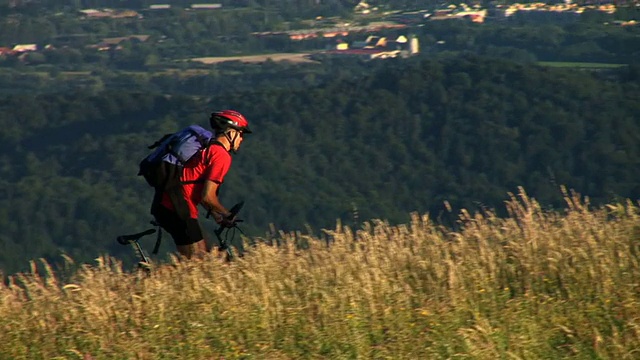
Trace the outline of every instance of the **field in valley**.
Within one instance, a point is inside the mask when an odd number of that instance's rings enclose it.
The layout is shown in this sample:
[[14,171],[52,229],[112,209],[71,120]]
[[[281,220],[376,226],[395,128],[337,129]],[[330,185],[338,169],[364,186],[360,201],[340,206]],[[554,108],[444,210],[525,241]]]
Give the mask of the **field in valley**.
[[295,63],[308,62],[316,62],[308,58],[310,53],[276,53],[270,54],[244,56],[224,57],[211,57],[193,58],[189,61],[200,62],[206,64],[215,64],[230,61],[236,61],[248,63],[253,63],[264,62],[269,60],[277,62],[280,61],[287,61]]

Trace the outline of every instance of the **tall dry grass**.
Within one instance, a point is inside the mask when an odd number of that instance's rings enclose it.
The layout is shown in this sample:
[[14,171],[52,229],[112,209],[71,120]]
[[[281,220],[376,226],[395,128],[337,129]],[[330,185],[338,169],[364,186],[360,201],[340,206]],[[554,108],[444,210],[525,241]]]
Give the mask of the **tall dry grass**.
[[34,263],[32,273],[16,275],[0,291],[0,359],[490,359],[640,359],[640,213],[637,205],[629,202],[593,209],[576,194],[566,194],[567,210],[560,213],[545,211],[522,191],[507,202],[510,218],[500,218],[492,214],[460,213],[460,231],[453,232],[435,224],[428,216],[414,215],[409,225],[392,226],[382,221],[371,222],[355,233],[340,226],[328,232],[329,243],[298,233],[280,234],[281,247],[258,245],[246,256],[228,265],[213,256],[202,261],[178,262],[156,268],[151,276],[123,272],[121,263],[111,258],[98,258],[97,265],[84,267],[63,284],[45,262]]

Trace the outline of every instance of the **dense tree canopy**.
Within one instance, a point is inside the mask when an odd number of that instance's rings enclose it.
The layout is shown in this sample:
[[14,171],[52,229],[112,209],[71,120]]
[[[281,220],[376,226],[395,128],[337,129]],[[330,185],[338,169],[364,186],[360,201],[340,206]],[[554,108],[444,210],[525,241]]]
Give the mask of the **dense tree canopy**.
[[[411,211],[426,212],[450,225],[459,209],[503,208],[503,200],[520,185],[547,207],[563,207],[559,186],[565,185],[591,197],[592,203],[599,204],[622,198],[638,199],[640,171],[640,92],[636,67],[598,72],[546,68],[474,56],[459,56],[440,60],[417,59],[363,63],[345,60],[315,65],[225,65],[224,87],[207,84],[208,76],[170,79],[146,76],[136,80],[138,86],[112,88],[108,77],[100,87],[89,84],[84,91],[7,95],[0,98],[0,212],[0,246],[0,266],[8,272],[26,268],[27,259],[45,257],[55,260],[63,252],[80,261],[89,261],[104,252],[124,257],[129,253],[114,241],[116,235],[148,228],[151,189],[136,175],[138,162],[147,152],[146,146],[164,134],[193,123],[205,124],[212,109],[235,108],[246,114],[255,130],[237,155],[221,194],[226,205],[244,199],[245,232],[263,236],[271,224],[283,230],[332,228],[337,218],[352,226],[356,208],[361,220],[380,218],[395,222],[406,221]],[[152,90],[154,82],[182,89],[212,86],[208,97],[186,93],[169,96]],[[266,77],[262,71],[289,74],[287,78]],[[164,241],[163,252],[174,249],[170,241]],[[455,211],[449,214],[442,202],[448,201]]]

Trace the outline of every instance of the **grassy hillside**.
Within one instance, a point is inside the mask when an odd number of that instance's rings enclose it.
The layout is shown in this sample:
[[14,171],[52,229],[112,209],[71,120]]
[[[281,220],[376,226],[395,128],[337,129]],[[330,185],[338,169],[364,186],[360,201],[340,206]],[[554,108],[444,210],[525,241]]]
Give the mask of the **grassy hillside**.
[[152,276],[128,273],[112,258],[100,258],[94,267],[85,267],[64,283],[46,266],[34,265],[33,273],[16,276],[0,290],[0,358],[133,359],[300,359],[307,358],[348,359],[363,358],[426,359],[470,358],[477,359],[547,359],[570,358],[631,359],[640,347],[640,245],[639,206],[630,202],[592,209],[575,194],[566,194],[567,208],[563,213],[543,211],[536,201],[522,192],[506,203],[511,216],[507,218],[461,212],[459,231],[452,232],[433,223],[427,216],[413,215],[411,223],[393,228],[383,221],[374,221],[356,232],[339,226],[334,231],[326,231],[329,243],[297,233],[280,233],[280,248],[260,243],[245,257],[228,265],[213,256],[202,261],[178,262],[155,269]]

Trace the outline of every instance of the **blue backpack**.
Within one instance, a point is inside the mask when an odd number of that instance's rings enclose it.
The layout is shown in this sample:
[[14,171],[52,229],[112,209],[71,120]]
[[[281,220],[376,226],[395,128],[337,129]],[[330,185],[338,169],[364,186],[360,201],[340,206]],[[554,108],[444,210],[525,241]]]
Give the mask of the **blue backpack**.
[[143,176],[150,186],[155,188],[162,185],[164,179],[158,177],[154,170],[165,163],[173,165],[180,168],[188,161],[199,151],[209,145],[213,139],[213,133],[197,125],[192,125],[184,129],[173,134],[168,134],[147,148],[155,150],[140,162],[138,175]]
[[192,125],[173,134],[168,134],[147,148],[155,150],[140,162],[138,175],[143,176],[149,185],[155,189],[154,199],[152,205],[151,214],[160,203],[163,192],[168,192],[173,204],[180,217],[185,219],[189,216],[186,203],[181,194],[181,188],[183,184],[180,180],[183,167],[195,154],[213,143],[215,138],[212,132],[197,125]]

